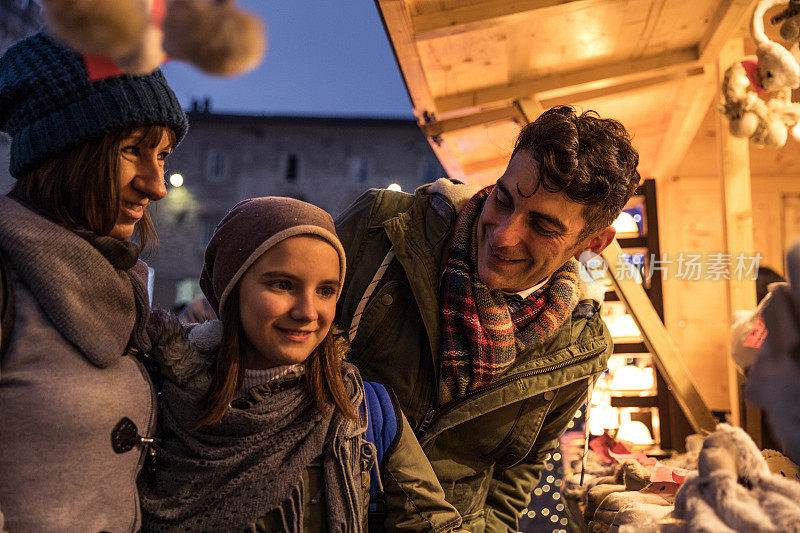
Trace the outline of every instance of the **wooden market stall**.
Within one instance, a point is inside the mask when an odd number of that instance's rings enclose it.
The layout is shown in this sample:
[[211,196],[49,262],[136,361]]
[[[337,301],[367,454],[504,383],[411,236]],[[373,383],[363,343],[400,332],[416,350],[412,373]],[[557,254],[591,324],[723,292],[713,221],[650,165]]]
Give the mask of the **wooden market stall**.
[[[640,156],[640,174],[653,180],[658,214],[645,224],[657,235],[658,252],[673,256],[683,252],[742,254],[752,257],[758,250],[765,263],[780,271],[787,237],[776,237],[792,230],[800,207],[796,148],[791,142],[781,150],[758,150],[728,133],[727,120],[716,111],[723,72],[746,53],[748,26],[756,0],[375,0],[421,128],[450,177],[481,184],[492,183],[503,173],[520,126],[555,104],[569,104],[620,120],[631,131]],[[730,362],[728,325],[733,310],[755,308],[755,285],[752,279],[683,280],[665,277],[656,303],[651,286],[615,281],[616,299],[624,303],[637,325],[643,352],[651,352],[661,385],[659,394],[673,402],[673,414],[660,422],[675,427],[665,446],[679,448],[686,433],[715,427],[712,412],[738,423],[740,401],[734,367]],[[612,263],[621,250],[616,245],[603,255]],[[641,248],[643,242],[620,239],[619,245]]]

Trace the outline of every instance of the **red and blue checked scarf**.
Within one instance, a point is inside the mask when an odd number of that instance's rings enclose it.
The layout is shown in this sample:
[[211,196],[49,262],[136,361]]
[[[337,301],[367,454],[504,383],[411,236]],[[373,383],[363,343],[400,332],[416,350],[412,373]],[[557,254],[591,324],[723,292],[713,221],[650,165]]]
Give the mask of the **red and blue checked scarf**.
[[524,300],[517,310],[510,312],[503,290],[490,290],[477,276],[477,223],[484,203],[494,186],[490,186],[477,193],[464,207],[457,220],[449,257],[444,271],[442,293],[442,315],[443,349],[441,364],[440,406],[490,383],[513,363],[519,350],[530,344],[539,344],[548,339],[567,318],[578,301],[578,263],[572,258],[554,272],[547,283]]

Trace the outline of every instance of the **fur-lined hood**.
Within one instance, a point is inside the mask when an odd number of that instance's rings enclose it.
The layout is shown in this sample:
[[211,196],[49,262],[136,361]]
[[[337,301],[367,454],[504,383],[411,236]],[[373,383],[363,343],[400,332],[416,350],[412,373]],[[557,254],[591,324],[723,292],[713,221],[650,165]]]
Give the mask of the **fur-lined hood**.
[[218,319],[200,324],[183,325],[174,314],[161,309],[155,309],[151,312],[147,327],[147,332],[152,344],[151,356],[158,365],[160,374],[186,391],[202,393],[206,391],[210,383],[210,368],[220,346],[222,337],[222,323]]

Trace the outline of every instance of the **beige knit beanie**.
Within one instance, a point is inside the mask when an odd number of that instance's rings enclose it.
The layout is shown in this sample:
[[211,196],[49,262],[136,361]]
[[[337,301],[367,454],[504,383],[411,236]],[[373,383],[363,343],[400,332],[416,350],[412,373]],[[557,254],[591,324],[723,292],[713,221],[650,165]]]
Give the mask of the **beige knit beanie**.
[[250,266],[268,250],[287,238],[299,235],[316,235],[328,241],[337,252],[340,262],[340,291],[344,282],[346,263],[344,248],[337,237],[332,216],[319,207],[296,199],[283,197],[263,197],[248,199],[240,202],[222,219],[206,249],[204,266],[200,278],[200,287],[217,314],[222,319],[221,312],[230,293]]

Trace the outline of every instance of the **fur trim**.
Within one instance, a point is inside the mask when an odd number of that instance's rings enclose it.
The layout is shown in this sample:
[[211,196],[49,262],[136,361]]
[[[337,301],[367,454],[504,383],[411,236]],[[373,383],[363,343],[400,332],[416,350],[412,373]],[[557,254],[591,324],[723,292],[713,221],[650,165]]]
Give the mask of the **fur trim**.
[[588,300],[593,300],[602,304],[604,301],[604,296],[606,292],[606,287],[604,280],[588,282],[580,278],[578,282],[579,290],[579,301]]
[[223,329],[221,320],[212,320],[207,322],[196,325],[188,334],[188,340],[193,348],[201,352],[207,353],[216,352],[221,344]]
[[440,178],[427,188],[427,194],[438,194],[443,196],[449,200],[454,206],[458,213],[472,197],[483,188],[482,186],[467,184],[446,178]]
[[[210,383],[211,354],[216,350],[203,349],[213,344],[206,339],[212,336],[209,332],[219,330],[219,335],[213,349],[219,347],[221,336],[221,324],[217,326],[212,325],[215,321],[195,326],[191,330],[182,324],[175,315],[164,310],[156,309],[151,312],[147,327],[147,332],[152,344],[151,355],[156,362],[163,377],[188,391],[205,391]],[[206,342],[194,343],[192,339],[199,338]]]
[[699,472],[689,476],[676,496],[674,517],[685,519],[688,530],[713,532],[722,531],[782,532],[800,531],[800,484],[771,473],[761,453],[750,438],[743,430],[721,423],[704,443],[698,462]]

